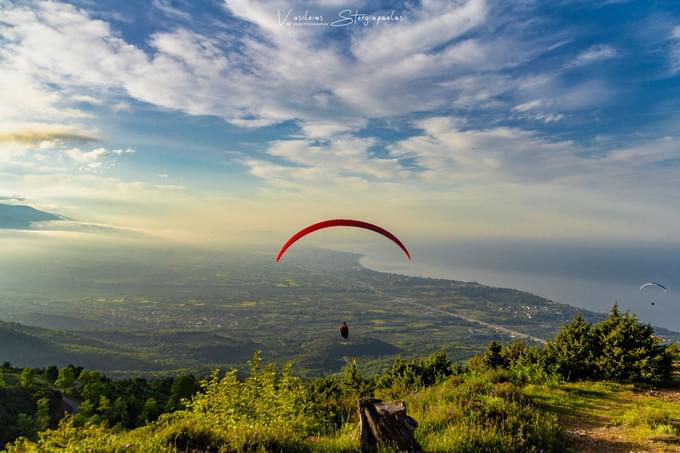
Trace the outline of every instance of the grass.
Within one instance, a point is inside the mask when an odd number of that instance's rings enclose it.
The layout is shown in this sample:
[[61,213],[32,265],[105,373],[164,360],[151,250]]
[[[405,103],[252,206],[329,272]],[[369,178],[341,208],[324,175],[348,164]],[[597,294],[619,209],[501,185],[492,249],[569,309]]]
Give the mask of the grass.
[[[680,450],[680,389],[640,389],[630,385],[589,381],[569,383],[525,370],[521,373],[505,370],[471,371],[440,378],[435,386],[415,389],[397,379],[388,387],[375,389],[375,396],[385,399],[404,399],[409,415],[419,423],[414,435],[425,452],[465,453],[470,452],[621,452],[638,451],[661,452]],[[78,427],[71,418],[65,419],[57,429],[41,433],[36,441],[21,439],[8,448],[9,453],[55,451],[84,452],[182,452],[186,451],[235,452],[285,451],[296,452],[353,452],[359,449],[355,404],[358,396],[350,389],[324,396],[325,406],[310,396],[308,384],[291,374],[290,368],[259,367],[259,355],[251,361],[251,376],[243,380],[238,380],[235,371],[222,375],[214,374],[187,409],[164,415],[157,421],[136,429],[108,428],[95,419]],[[335,409],[345,414],[336,422],[329,414]],[[342,380],[338,384],[342,389],[348,383]]]
[[625,385],[606,382],[585,382],[565,383],[554,385],[528,385],[524,390],[541,409],[556,414],[560,425],[563,429],[565,438],[575,451],[650,451],[659,452],[680,450],[680,389],[649,390],[637,389],[632,385]]
[[[198,395],[186,410],[164,415],[157,421],[136,429],[106,428],[95,420],[78,428],[69,417],[55,430],[41,433],[35,443],[22,438],[8,449],[10,453],[66,450],[74,452],[134,451],[157,452],[193,451],[257,451],[350,452],[359,450],[356,415],[354,411],[357,395],[345,398],[343,403],[349,416],[336,426],[307,396],[302,382],[293,377],[287,369],[280,372],[268,367],[257,371],[243,381],[237,381],[235,371],[220,378],[215,374],[204,386],[204,393]],[[439,452],[507,451],[542,452],[560,451],[559,428],[554,417],[540,414],[521,388],[508,381],[508,372],[490,372],[453,376],[434,386],[415,392],[397,386],[376,396],[398,396],[405,399],[409,414],[419,422],[415,436],[426,451]]]

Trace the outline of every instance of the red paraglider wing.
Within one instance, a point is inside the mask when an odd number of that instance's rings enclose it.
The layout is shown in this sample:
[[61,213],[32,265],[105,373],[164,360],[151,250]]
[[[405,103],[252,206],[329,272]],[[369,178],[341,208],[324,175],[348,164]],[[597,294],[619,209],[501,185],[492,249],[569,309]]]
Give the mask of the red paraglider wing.
[[285,243],[276,256],[276,261],[278,263],[288,248],[301,238],[315,231],[326,228],[343,226],[361,228],[373,231],[386,237],[399,246],[410,261],[411,258],[410,253],[404,245],[398,238],[388,231],[376,225],[370,223],[357,220],[347,219],[333,219],[319,222],[304,228],[296,233]]

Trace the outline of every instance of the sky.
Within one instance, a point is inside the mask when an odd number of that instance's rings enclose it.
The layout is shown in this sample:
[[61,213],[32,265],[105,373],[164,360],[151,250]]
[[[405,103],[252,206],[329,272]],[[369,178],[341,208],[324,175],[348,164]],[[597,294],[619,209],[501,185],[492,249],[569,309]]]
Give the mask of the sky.
[[134,2],[104,1],[0,1],[0,200],[29,204],[101,228],[181,243],[212,244],[281,241],[297,228],[326,217],[362,218],[391,228],[405,240],[510,238],[680,242],[680,20],[680,3],[664,1],[586,0],[348,1],[155,0]]

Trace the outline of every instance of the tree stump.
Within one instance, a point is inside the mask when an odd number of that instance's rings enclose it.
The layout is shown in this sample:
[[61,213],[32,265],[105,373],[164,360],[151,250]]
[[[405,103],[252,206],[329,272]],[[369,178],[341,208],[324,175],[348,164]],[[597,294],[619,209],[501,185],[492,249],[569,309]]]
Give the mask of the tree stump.
[[415,453],[422,452],[414,437],[413,433],[418,425],[414,419],[406,415],[406,408],[403,401],[384,402],[378,399],[370,398],[363,398],[358,401],[358,408],[360,423],[360,446],[362,453],[374,452],[378,450],[378,446],[392,447],[400,451]]

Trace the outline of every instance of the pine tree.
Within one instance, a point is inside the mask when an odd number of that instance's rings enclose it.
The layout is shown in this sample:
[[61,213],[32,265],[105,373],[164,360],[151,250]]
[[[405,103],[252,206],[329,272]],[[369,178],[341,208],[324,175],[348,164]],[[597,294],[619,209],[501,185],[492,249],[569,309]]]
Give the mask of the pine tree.
[[24,368],[20,376],[19,381],[20,386],[25,388],[29,388],[33,386],[35,380],[36,370],[31,368]]
[[54,383],[56,387],[61,388],[64,393],[66,393],[66,390],[74,384],[75,380],[74,371],[72,367],[67,367],[59,370],[59,374],[58,377]]
[[37,408],[35,418],[35,424],[37,431],[42,431],[46,430],[49,426],[51,419],[50,409],[49,404],[49,398],[42,398],[37,401]]
[[498,342],[492,340],[487,346],[486,351],[484,355],[484,361],[487,367],[492,368],[505,367],[506,365],[504,360],[501,355],[502,347]]
[[557,372],[569,380],[575,380],[595,377],[597,368],[596,361],[600,354],[598,340],[592,329],[591,325],[584,320],[581,315],[577,315],[575,319],[561,330],[552,342],[547,343],[546,354],[548,363],[554,365]]
[[594,331],[601,345],[601,353],[596,361],[599,373],[603,378],[623,382],[643,382],[653,384],[661,384],[670,381],[672,369],[672,357],[667,347],[662,344],[662,340],[654,334],[653,328],[648,324],[643,324],[638,321],[636,316],[630,313],[620,314],[615,304],[608,318],[595,326]]

